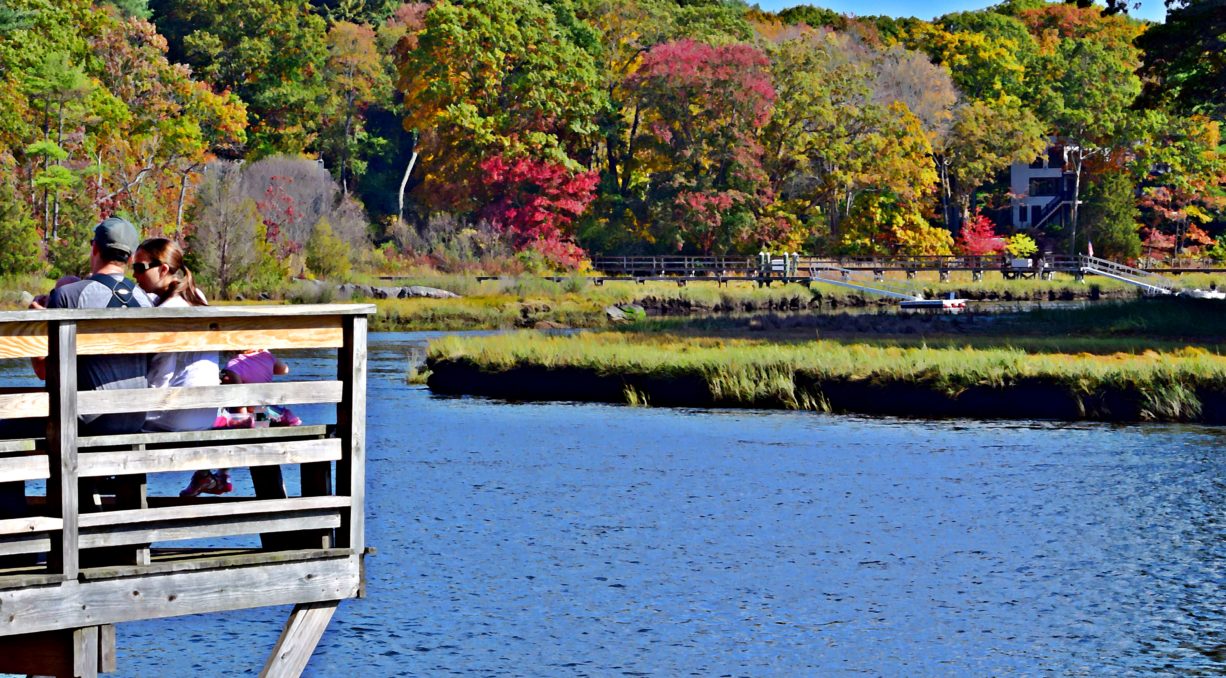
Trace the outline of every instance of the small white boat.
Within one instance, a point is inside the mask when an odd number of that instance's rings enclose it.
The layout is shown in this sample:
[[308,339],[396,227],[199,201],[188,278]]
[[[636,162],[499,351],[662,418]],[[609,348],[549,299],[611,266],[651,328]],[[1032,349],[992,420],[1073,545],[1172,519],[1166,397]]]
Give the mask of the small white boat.
[[900,303],[901,308],[906,309],[915,309],[938,310],[948,312],[959,312],[965,310],[967,305],[967,300],[958,298],[949,298],[945,299],[925,299],[905,300]]
[[1215,289],[1206,290],[1196,289],[1182,291],[1181,295],[1193,298],[1202,299],[1210,299],[1221,300],[1226,299],[1226,292]]

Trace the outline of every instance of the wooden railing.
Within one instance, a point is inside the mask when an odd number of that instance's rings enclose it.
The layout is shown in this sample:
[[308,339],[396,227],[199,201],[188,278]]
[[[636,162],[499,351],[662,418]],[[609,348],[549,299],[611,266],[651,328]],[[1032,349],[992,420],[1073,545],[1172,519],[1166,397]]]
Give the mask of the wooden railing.
[[[598,256],[593,259],[593,268],[606,276],[664,277],[669,276],[732,276],[753,277],[761,274],[764,267],[756,256],[679,256]],[[826,257],[799,256],[795,270],[805,276],[810,269],[833,268],[879,272],[892,271],[916,272],[921,271],[970,271],[1001,270],[1009,267],[1010,258],[1003,255],[959,255],[955,256],[860,256]],[[1051,270],[1075,272],[1077,268],[1075,258],[1055,256],[1046,258],[1046,267]],[[785,255],[778,253],[771,255],[771,261],[781,260]],[[768,265],[766,270],[776,270]]]
[[[0,557],[8,561],[0,573],[0,609],[13,613],[0,615],[0,636],[92,628],[123,621],[286,603],[331,605],[363,591],[365,446],[366,316],[374,310],[370,305],[319,305],[27,311],[0,313],[0,359],[48,358],[44,388],[7,388],[0,392],[0,419],[36,419],[36,434],[0,441],[0,482],[45,481],[46,495],[26,499],[27,515],[0,516]],[[231,352],[251,348],[336,350],[336,379],[187,388],[78,391],[77,377],[79,357],[209,350]],[[335,422],[309,422],[297,427],[80,436],[78,416],[201,408],[309,404],[335,405]],[[183,482],[197,469],[250,467],[254,488],[223,498],[149,497],[148,474],[173,473]],[[239,535],[260,535],[260,549],[175,549],[171,558],[161,546],[186,540],[205,541]],[[281,466],[298,466],[302,496],[286,496]],[[293,675],[277,671],[270,659],[269,675]]]

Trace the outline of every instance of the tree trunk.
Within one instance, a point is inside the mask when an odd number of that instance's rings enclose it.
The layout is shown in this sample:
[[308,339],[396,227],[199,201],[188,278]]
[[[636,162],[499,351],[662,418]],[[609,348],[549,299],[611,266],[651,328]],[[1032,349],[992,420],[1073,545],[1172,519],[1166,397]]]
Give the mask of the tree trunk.
[[342,194],[345,199],[349,196],[348,180],[348,168],[350,161],[350,143],[349,138],[351,131],[354,112],[354,97],[351,93],[348,97],[345,123],[343,137],[343,141],[342,158],[340,172],[340,181],[342,188]]
[[[65,99],[61,97],[57,114],[57,145],[62,148],[62,144],[64,121],[64,113]],[[54,203],[52,221],[52,230],[53,236],[58,236],[58,222],[60,210],[60,205],[58,197],[58,191],[55,191],[53,199]],[[62,166],[62,161],[57,161],[57,166]]]
[[182,172],[180,189],[178,199],[176,215],[176,234],[182,237],[182,229],[183,217],[188,180],[191,174],[198,165],[192,164]]
[[1077,257],[1077,232],[1079,212],[1079,204],[1080,180],[1085,154],[1084,148],[1078,147],[1074,162],[1075,167],[1074,190],[1071,212],[1071,243],[1070,247],[1072,256]]
[[623,195],[628,191],[633,165],[634,142],[639,124],[640,120],[640,107],[636,104],[632,123],[627,144],[626,153],[622,165],[622,179],[620,190]]

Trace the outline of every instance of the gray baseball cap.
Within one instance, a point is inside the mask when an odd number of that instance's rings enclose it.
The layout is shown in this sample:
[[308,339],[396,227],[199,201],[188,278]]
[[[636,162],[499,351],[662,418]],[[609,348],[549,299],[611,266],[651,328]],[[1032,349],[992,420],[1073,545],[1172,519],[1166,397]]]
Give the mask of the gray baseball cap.
[[134,226],[125,219],[117,217],[111,217],[104,220],[97,225],[94,232],[94,243],[102,250],[108,249],[124,253],[131,256],[140,243],[140,238]]

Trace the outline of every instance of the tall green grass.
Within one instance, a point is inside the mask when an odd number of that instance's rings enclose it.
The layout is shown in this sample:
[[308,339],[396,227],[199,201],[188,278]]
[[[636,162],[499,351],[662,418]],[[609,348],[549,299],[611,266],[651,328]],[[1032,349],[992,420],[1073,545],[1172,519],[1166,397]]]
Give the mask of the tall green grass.
[[912,347],[819,341],[784,343],[751,340],[612,333],[590,333],[573,336],[545,336],[532,332],[483,337],[449,337],[430,343],[429,361],[463,361],[493,373],[519,367],[578,368],[602,375],[629,374],[667,378],[685,375],[703,376],[717,402],[734,403],[772,403],[798,409],[824,409],[819,395],[797,387],[799,377],[817,381],[850,381],[874,384],[909,384],[952,397],[972,387],[1006,388],[1027,380],[1062,385],[1073,393],[1091,394],[1110,388],[1146,393],[1145,414],[1156,420],[1191,418],[1199,412],[1196,389],[1226,389],[1226,358],[1194,347],[1167,352],[1121,353],[1111,355],[1032,353],[1012,348]]

